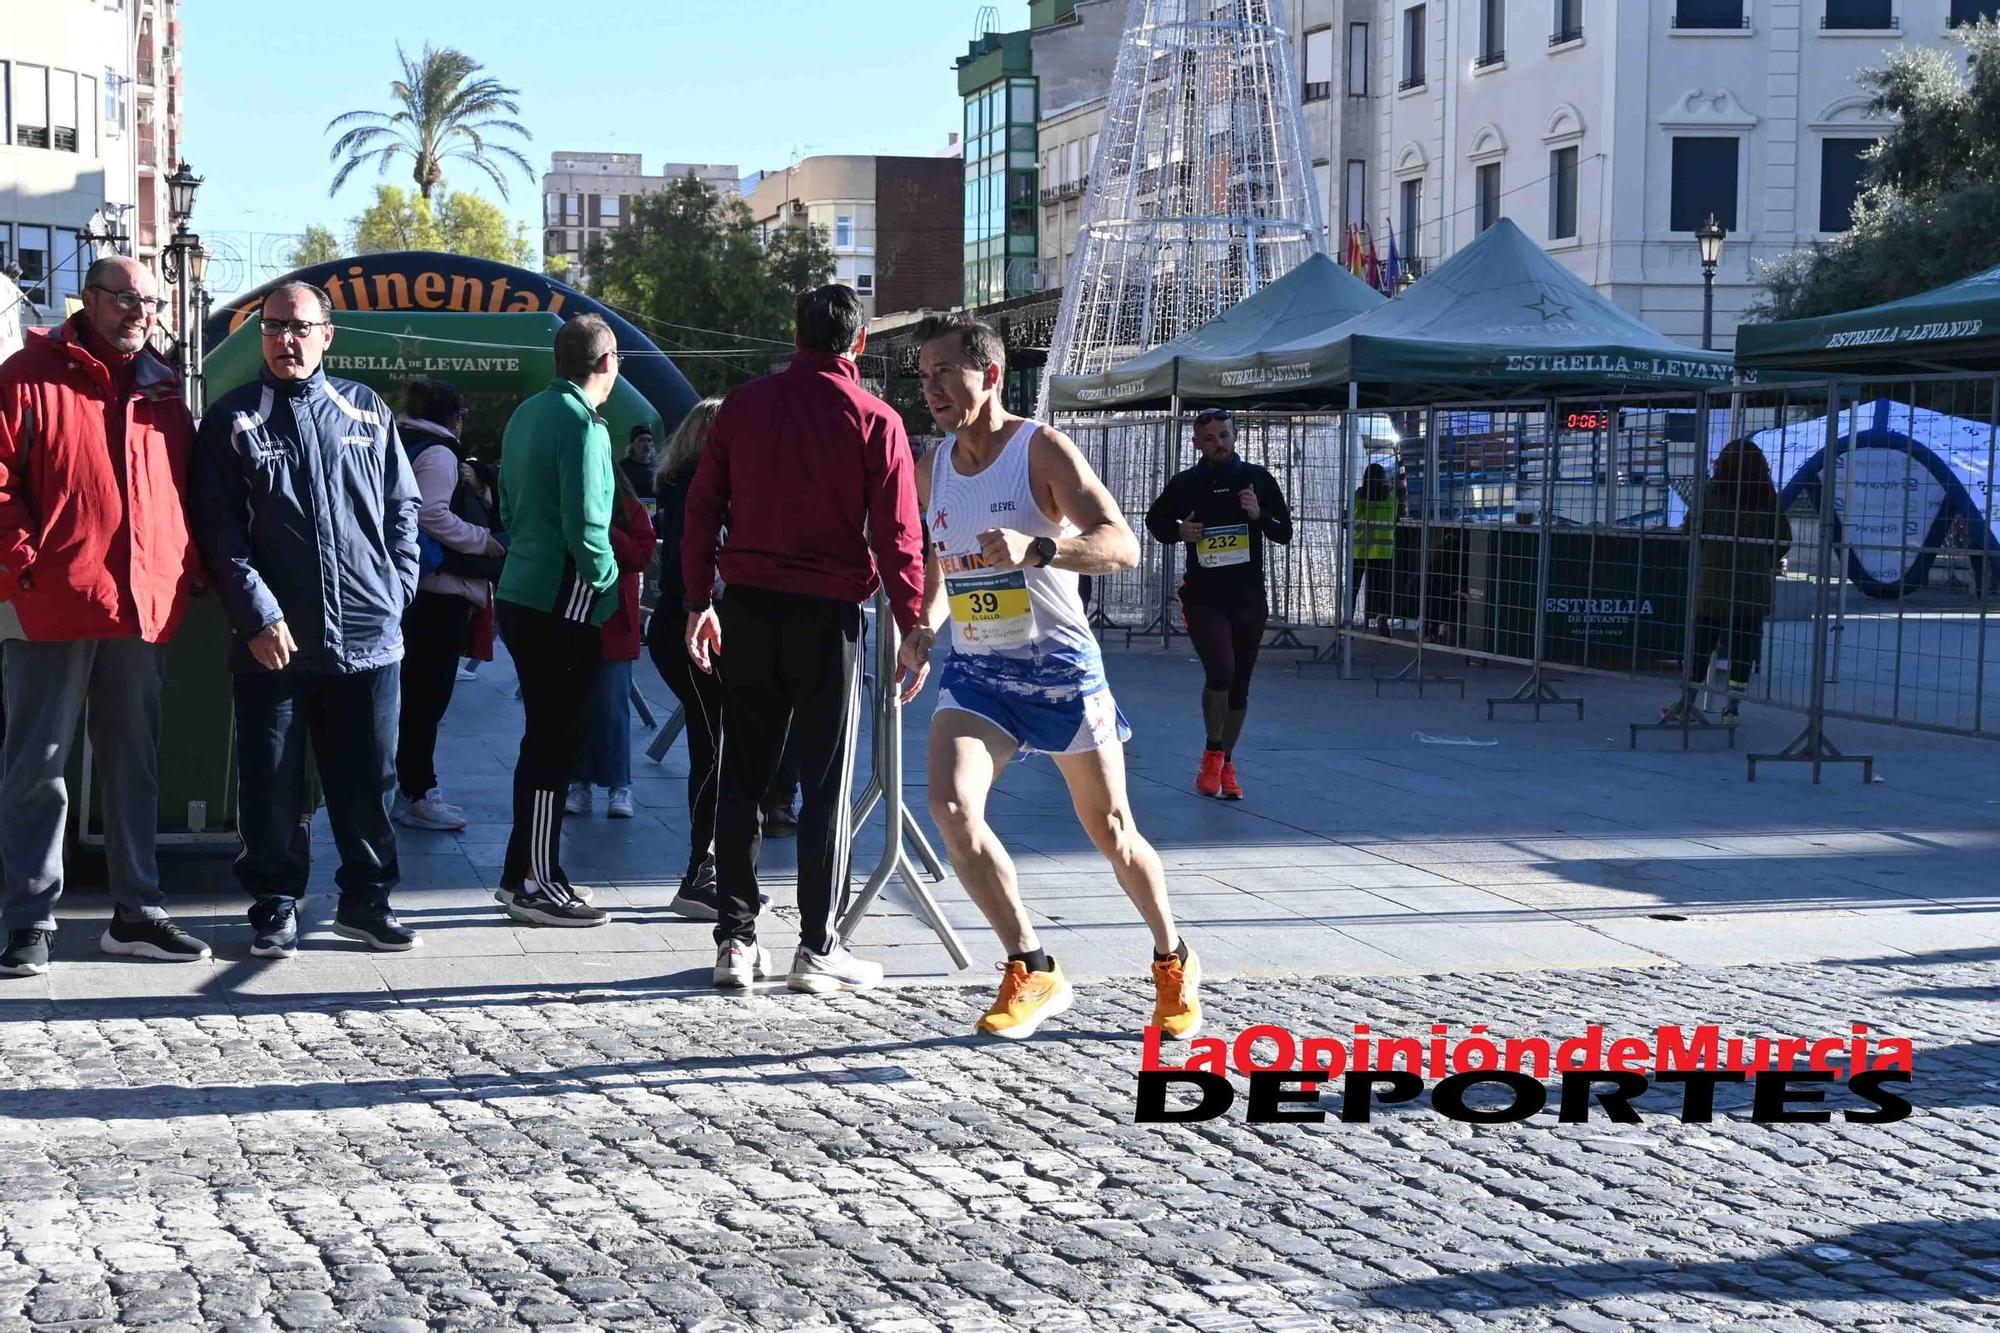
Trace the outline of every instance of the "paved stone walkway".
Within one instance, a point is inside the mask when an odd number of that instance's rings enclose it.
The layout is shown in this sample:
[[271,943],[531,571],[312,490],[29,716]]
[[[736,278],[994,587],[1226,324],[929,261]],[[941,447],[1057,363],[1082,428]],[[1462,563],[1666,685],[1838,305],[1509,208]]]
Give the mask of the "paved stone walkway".
[[0,1328],[725,1329],[1392,1329],[1747,1330],[1992,1328],[2000,1318],[2000,1043],[1992,1034],[2000,949],[1812,964],[1220,981],[1209,1000],[1213,1031],[1269,1020],[1308,1033],[1414,1033],[1484,1021],[1496,1035],[1567,1035],[1594,1020],[1617,1034],[1706,1019],[1747,1035],[1844,1033],[1856,1019],[1917,1042],[1916,1115],[1897,1124],[1749,1125],[1727,1095],[1715,1124],[1683,1125],[1649,1093],[1642,1124],[1469,1126],[1412,1105],[1365,1124],[1247,1125],[1238,1112],[1197,1126],[1131,1124],[1147,995],[1130,982],[1090,985],[1060,1029],[1018,1046],[965,1037],[985,992],[917,985],[825,1002],[776,992],[745,998],[582,991],[473,1005],[397,998],[307,1006],[298,999],[19,1000],[0,1029]]

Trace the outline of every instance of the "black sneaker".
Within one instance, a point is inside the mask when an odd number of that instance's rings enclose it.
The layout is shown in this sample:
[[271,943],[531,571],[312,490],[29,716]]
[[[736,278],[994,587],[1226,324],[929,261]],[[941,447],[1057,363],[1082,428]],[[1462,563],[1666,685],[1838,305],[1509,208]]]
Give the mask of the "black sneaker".
[[289,959],[296,956],[298,945],[297,917],[293,909],[288,907],[269,915],[267,920],[260,922],[253,920],[255,932],[250,952],[254,958]]
[[342,907],[337,909],[333,929],[334,933],[344,938],[364,943],[378,951],[401,952],[419,947],[423,941],[418,933],[402,926],[388,906]]
[[0,975],[19,977],[42,975],[47,973],[57,931],[37,928],[26,928],[10,931],[5,951],[0,953]]
[[795,838],[799,831],[798,819],[789,802],[765,807],[763,837],[775,839]]
[[127,919],[120,914],[115,914],[100,938],[100,948],[103,953],[168,961],[189,962],[208,960],[212,955],[209,947],[170,920],[162,918]]
[[528,924],[576,928],[600,926],[609,920],[608,914],[584,901],[561,884],[540,884],[531,882],[518,892],[503,907],[509,917]]

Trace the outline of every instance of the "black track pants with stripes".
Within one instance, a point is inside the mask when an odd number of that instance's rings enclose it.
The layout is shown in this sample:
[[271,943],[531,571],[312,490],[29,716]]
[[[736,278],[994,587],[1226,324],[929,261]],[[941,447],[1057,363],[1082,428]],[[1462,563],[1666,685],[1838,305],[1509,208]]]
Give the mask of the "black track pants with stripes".
[[860,691],[858,661],[863,613],[857,604],[732,584],[718,604],[723,644],[716,667],[723,681],[724,734],[716,841],[719,919],[715,932],[717,944],[755,939],[763,807],[791,727],[798,749],[802,793],[797,851],[802,944],[819,953],[835,944],[835,919],[847,881],[851,850],[838,813],[851,803]]
[[600,632],[591,625],[501,599],[496,606],[497,627],[518,672],[525,722],[513,783],[513,824],[502,873],[502,887],[519,891],[540,884],[569,884],[559,858],[564,796],[580,752],[601,657]]

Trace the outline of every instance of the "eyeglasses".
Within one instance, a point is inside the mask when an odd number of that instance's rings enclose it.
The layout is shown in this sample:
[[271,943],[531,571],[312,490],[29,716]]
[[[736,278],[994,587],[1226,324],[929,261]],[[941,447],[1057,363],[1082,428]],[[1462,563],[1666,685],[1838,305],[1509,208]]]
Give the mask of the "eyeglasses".
[[330,326],[330,321],[289,320],[262,319],[262,335],[267,338],[276,338],[288,334],[301,339],[308,337],[314,328]]
[[146,297],[131,289],[113,289],[99,285],[93,285],[88,289],[104,293],[120,308],[126,311],[142,311],[157,316],[164,311],[168,303],[164,298]]

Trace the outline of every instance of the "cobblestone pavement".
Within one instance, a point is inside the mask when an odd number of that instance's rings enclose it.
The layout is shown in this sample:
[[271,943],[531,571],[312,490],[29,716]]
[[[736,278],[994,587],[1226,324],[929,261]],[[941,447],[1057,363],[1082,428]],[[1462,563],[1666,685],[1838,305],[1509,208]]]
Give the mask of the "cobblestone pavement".
[[0,1031],[0,1328],[432,1328],[1256,1329],[1501,1328],[1743,1330],[1992,1328],[2000,1317],[2000,1061],[1991,1023],[2000,989],[2000,949],[1829,964],[1227,981],[1209,996],[1212,1032],[1268,1020],[1307,1033],[1415,1033],[1484,1021],[1496,1035],[1569,1034],[1600,1021],[1614,1034],[1707,1020],[1745,1034],[1845,1034],[1854,1020],[1916,1041],[1915,1115],[1896,1124],[1752,1125],[1726,1096],[1715,1124],[1681,1124],[1648,1093],[1643,1124],[1470,1126],[1409,1105],[1364,1124],[1246,1125],[1241,1110],[1197,1126],[1131,1123],[1147,993],[1133,982],[1089,986],[1062,1027],[1022,1045],[976,1043],[964,1035],[984,992],[918,985],[832,1001],[629,992],[523,995],[505,1003],[59,1002],[15,1010]]

